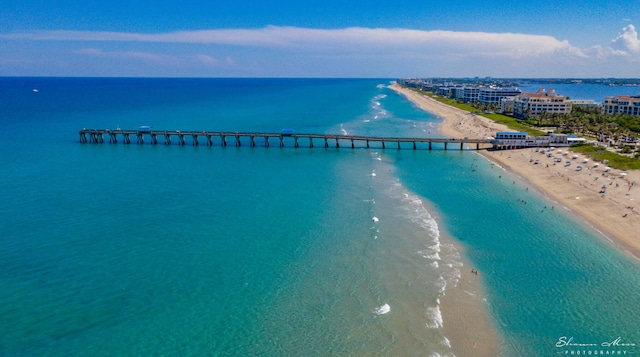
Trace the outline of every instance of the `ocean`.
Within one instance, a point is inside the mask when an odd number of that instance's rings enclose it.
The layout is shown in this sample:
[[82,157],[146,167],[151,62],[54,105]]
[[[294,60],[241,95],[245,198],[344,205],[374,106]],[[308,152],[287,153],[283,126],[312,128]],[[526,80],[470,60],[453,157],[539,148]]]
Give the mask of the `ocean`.
[[2,153],[0,225],[0,356],[293,356],[324,355],[369,356],[453,356],[465,331],[452,332],[446,316],[465,313],[445,310],[442,302],[477,268],[483,291],[465,291],[469,296],[482,293],[481,304],[497,337],[499,356],[542,356],[593,351],[639,353],[640,264],[602,237],[585,222],[471,150],[412,150],[408,147],[336,148],[317,141],[313,149],[301,138],[300,147],[256,144],[228,145],[176,145],[80,143],[78,131],[83,128],[135,129],[146,124],[157,130],[186,130],[277,132],[289,127],[300,133],[365,134],[379,136],[437,137],[438,117],[424,112],[388,88],[390,79],[153,79],[131,78],[0,78],[0,149]]

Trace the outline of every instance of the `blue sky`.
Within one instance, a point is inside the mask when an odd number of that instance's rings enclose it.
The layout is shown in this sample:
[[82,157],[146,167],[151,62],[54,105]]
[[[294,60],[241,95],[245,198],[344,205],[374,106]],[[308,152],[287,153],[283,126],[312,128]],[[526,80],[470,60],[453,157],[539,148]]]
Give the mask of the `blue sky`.
[[128,76],[213,77],[437,77],[640,77],[640,47],[636,27],[640,22],[640,0],[611,2],[579,1],[433,1],[319,0],[222,1],[114,0],[96,3],[76,0],[19,0],[0,3],[0,76]]

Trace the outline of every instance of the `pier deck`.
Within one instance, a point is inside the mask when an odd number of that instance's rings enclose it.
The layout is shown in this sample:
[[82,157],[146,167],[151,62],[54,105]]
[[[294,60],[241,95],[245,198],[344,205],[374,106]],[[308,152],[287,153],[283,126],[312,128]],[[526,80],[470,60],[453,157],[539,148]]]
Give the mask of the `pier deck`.
[[319,134],[297,133],[235,132],[201,131],[166,131],[158,130],[88,129],[79,130],[80,143],[103,143],[107,140],[114,144],[120,141],[125,144],[130,144],[133,138],[137,144],[144,144],[146,139],[151,144],[156,144],[160,141],[169,146],[174,141],[179,145],[185,145],[189,143],[194,146],[203,145],[212,146],[216,145],[227,146],[229,139],[232,145],[239,146],[245,145],[255,147],[258,143],[268,148],[271,144],[271,140],[281,147],[290,146],[297,148],[301,146],[301,141],[307,144],[310,149],[316,147],[313,140],[322,142],[320,146],[326,148],[333,146],[337,148],[344,147],[357,148],[355,147],[370,148],[372,144],[379,144],[383,150],[391,145],[401,149],[403,144],[415,150],[427,145],[428,149],[432,149],[434,143],[442,143],[445,150],[451,145],[458,144],[460,150],[464,150],[466,144],[468,149],[480,150],[492,147],[491,140],[477,139],[389,137],[380,137],[356,135]]

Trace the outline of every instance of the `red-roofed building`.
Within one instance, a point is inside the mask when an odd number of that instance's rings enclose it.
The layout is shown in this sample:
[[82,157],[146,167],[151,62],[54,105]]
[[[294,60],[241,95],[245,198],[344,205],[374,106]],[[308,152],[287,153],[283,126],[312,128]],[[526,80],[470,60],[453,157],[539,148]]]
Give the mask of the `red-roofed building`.
[[606,97],[603,106],[603,114],[626,114],[636,116],[640,116],[640,95],[636,96],[620,96]]
[[531,93],[522,93],[514,98],[514,116],[521,118],[526,118],[538,115],[544,112],[551,114],[567,114],[571,113],[572,103],[566,96],[562,96],[557,94],[553,88],[546,91],[541,87],[537,92]]

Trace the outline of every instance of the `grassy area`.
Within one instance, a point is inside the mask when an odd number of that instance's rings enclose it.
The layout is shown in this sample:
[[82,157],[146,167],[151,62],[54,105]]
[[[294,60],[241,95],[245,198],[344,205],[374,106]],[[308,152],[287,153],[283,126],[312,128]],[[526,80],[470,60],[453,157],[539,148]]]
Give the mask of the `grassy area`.
[[584,144],[586,145],[580,145],[572,146],[571,148],[574,152],[578,152],[590,157],[596,161],[608,160],[607,166],[623,170],[636,170],[640,169],[640,160],[621,155],[608,151],[601,147],[598,147]]
[[[531,127],[523,124],[513,117],[501,114],[491,113],[492,114],[485,113],[481,113],[474,107],[468,104],[460,103],[456,102],[454,99],[446,98],[433,94],[427,94],[436,100],[445,104],[467,111],[477,113],[477,114],[492,120],[499,124],[503,124],[516,131],[526,132],[532,136],[541,136],[546,134],[539,130],[531,128]],[[425,94],[423,91],[418,93]]]
[[547,134],[542,131],[535,129],[521,123],[513,117],[501,114],[481,114],[481,115],[490,119],[500,124],[506,125],[510,128],[518,131],[527,132],[531,136],[543,136]]
[[[470,105],[462,103],[458,103],[455,99],[446,98],[433,94],[427,94],[429,95],[434,99],[445,104],[455,107],[459,109],[471,112],[477,112],[477,109]],[[420,93],[424,95],[425,95],[425,92],[418,91]]]

